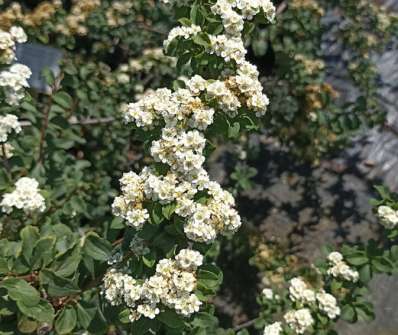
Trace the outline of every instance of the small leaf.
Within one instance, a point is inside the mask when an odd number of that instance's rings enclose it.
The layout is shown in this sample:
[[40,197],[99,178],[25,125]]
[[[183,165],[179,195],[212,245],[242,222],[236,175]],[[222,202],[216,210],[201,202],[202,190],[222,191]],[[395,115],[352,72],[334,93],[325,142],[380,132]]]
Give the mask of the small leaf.
[[34,247],[34,246],[36,242],[40,237],[39,231],[37,227],[31,226],[26,226],[21,230],[20,235],[22,242],[22,253],[26,261],[30,264],[30,261]]
[[71,306],[66,306],[60,313],[57,317],[55,323],[55,329],[57,333],[62,335],[65,334],[69,334],[72,332],[76,325],[77,321],[77,317],[76,312]]
[[38,304],[40,300],[39,292],[24,280],[15,278],[6,278],[1,282],[0,287],[4,287],[8,292],[9,297],[15,301],[21,301],[27,306],[34,306]]
[[47,301],[43,299],[41,299],[39,303],[35,306],[27,306],[22,302],[24,301],[19,301],[18,300],[17,305],[19,309],[23,314],[40,322],[44,322],[50,324],[52,324],[54,317],[54,309],[51,304]]
[[162,207],[162,213],[165,218],[169,220],[174,212],[176,208],[176,203],[174,202],[169,204],[168,204]]
[[57,239],[53,236],[45,236],[47,237],[40,238],[36,243],[34,247],[33,254],[32,265],[34,269],[38,268],[42,266],[44,267],[48,265],[54,258],[54,248],[56,240]]
[[90,232],[85,237],[83,247],[83,251],[89,256],[96,260],[102,261],[106,261],[110,255],[112,250],[112,246],[110,242],[98,236],[96,233]]
[[73,100],[70,95],[65,92],[61,91],[62,92],[58,92],[52,97],[55,102],[62,107],[66,109],[70,109],[73,103]]
[[[35,321],[28,318],[24,316],[22,316],[18,321],[18,325],[17,325],[19,332],[23,333],[24,334],[30,334],[34,332],[37,328],[38,327],[38,323]],[[0,334],[4,334],[1,332],[0,330]]]
[[77,318],[79,325],[86,329],[88,328],[93,318],[95,313],[91,313],[86,309],[79,303],[77,303],[76,306]]
[[162,213],[162,208],[160,204],[156,203],[155,203],[150,210],[150,214],[151,222],[156,225],[160,224],[164,219],[164,217]]
[[342,311],[341,316],[343,320],[350,322],[355,322],[356,320],[356,315],[354,307],[350,305],[345,305],[342,309]]
[[43,269],[40,273],[40,280],[42,285],[46,285],[48,294],[53,297],[65,296],[80,293],[80,290],[78,286],[74,284],[71,280],[61,277],[57,275],[53,272],[49,270]]
[[166,309],[166,310],[160,313],[157,317],[158,320],[166,325],[170,328],[176,329],[180,329],[184,328],[185,324],[183,317],[179,315],[175,312],[169,309]]

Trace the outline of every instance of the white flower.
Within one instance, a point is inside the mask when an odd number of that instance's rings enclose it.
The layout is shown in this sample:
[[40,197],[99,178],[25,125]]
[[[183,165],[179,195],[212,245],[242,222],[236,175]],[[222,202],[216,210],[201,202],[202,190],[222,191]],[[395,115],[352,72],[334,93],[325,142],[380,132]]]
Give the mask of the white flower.
[[180,315],[189,316],[198,311],[202,303],[195,294],[191,293],[196,289],[196,268],[202,264],[203,256],[197,251],[186,249],[182,249],[174,260],[170,259],[161,259],[156,266],[156,273],[152,276],[146,279],[142,284],[130,276],[123,274],[112,269],[105,275],[103,283],[104,285],[103,294],[106,299],[111,305],[116,306],[120,305],[124,303],[130,308],[130,319],[132,322],[140,318],[142,315],[149,318],[155,318],[160,311],[159,303],[176,310]]
[[383,205],[378,207],[378,215],[383,226],[388,229],[391,229],[395,228],[398,224],[398,211],[391,208],[391,207]]
[[5,50],[14,48],[15,44],[14,40],[11,34],[7,32],[3,31],[0,30],[0,50],[6,51]]
[[43,212],[46,208],[45,203],[45,199],[39,192],[38,186],[39,186],[38,182],[34,179],[26,177],[22,177],[15,184],[16,188],[13,192],[4,194],[0,205],[4,213],[10,213],[14,207],[18,209],[22,209],[26,213],[37,211]]
[[270,325],[265,326],[264,330],[263,335],[280,335],[282,331],[283,330],[280,322],[276,322]]
[[179,253],[175,258],[177,262],[178,265],[183,269],[189,269],[196,270],[196,268],[202,265],[203,261],[203,256],[198,252],[194,250],[186,249],[182,249]]
[[327,273],[331,275],[336,278],[342,278],[345,280],[354,282],[358,281],[359,277],[359,273],[357,271],[350,268],[343,259],[343,255],[341,253],[337,252],[331,252],[328,256],[328,260],[331,264],[331,266],[328,270]]
[[148,219],[149,218],[149,214],[147,210],[145,209],[133,209],[128,211],[127,212],[125,216],[125,217],[128,222],[128,224],[138,229],[140,229],[143,225]]
[[10,28],[10,33],[13,39],[18,43],[25,43],[27,40],[27,36],[24,31],[23,28],[14,26]]
[[328,256],[328,260],[334,264],[336,264],[342,261],[343,261],[343,255],[341,253],[334,251],[335,252],[331,252]]
[[352,269],[343,261],[337,263],[330,268],[329,268],[327,273],[331,275],[336,278],[342,278],[345,280],[353,282],[357,282],[359,278],[359,273],[355,270]]
[[0,143],[2,142],[6,142],[8,139],[8,135],[14,131],[15,133],[19,133],[21,131],[21,127],[17,117],[15,115],[9,114],[4,115],[6,116],[0,116]]
[[329,294],[322,290],[322,291],[316,294],[316,298],[318,302],[320,310],[326,313],[327,315],[330,319],[334,319],[338,316],[340,315],[340,308],[338,307],[336,298],[333,295]]
[[0,72],[0,87],[4,87],[6,98],[7,103],[11,105],[17,105],[18,103],[25,95],[24,88],[29,87],[28,80],[31,75],[31,70],[26,66],[18,63],[12,65],[8,70],[4,70]]
[[167,40],[164,41],[164,46],[167,50],[167,48],[172,41],[176,38],[181,37],[185,39],[187,39],[194,35],[199,34],[197,33],[201,32],[201,27],[194,25],[189,26],[191,27],[176,27],[172,29],[169,33]]
[[298,334],[304,334],[306,330],[307,330],[313,325],[314,321],[314,320],[309,309],[305,308],[301,309],[287,312],[284,316],[284,318],[289,327]]
[[265,298],[269,300],[273,300],[274,298],[274,294],[272,290],[273,289],[265,288],[262,290],[262,294]]
[[2,157],[4,159],[11,159],[9,158],[13,157],[14,148],[11,144],[7,143],[3,143],[2,145],[4,149],[4,153],[1,147],[0,150],[0,157]]
[[145,304],[141,304],[143,305],[138,305],[137,310],[137,312],[148,318],[153,319],[154,319],[156,315],[160,313],[160,312],[159,308],[152,306],[154,305]]
[[315,292],[308,288],[308,285],[300,278],[293,278],[290,282],[289,292],[290,294],[290,298],[292,301],[296,301],[306,303],[314,302],[315,300]]

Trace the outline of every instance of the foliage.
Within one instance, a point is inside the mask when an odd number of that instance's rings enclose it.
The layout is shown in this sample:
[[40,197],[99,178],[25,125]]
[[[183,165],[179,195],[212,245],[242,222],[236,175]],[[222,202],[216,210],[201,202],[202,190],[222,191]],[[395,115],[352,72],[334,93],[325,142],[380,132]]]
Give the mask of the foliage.
[[[223,272],[215,265],[220,245],[216,240],[210,244],[189,241],[184,233],[184,219],[176,214],[176,204],[149,201],[144,204],[149,213],[149,222],[138,231],[111,214],[111,204],[119,189],[118,181],[123,171],[140,170],[147,165],[152,165],[159,177],[169,169],[163,164],[155,164],[148,148],[161,131],[162,122],[150,131],[131,125],[124,125],[126,102],[140,99],[160,87],[187,88],[187,78],[197,74],[211,81],[236,71],[237,65],[212,52],[210,36],[225,32],[224,21],[210,9],[215,1],[195,1],[187,6],[167,6],[152,1],[100,0],[69,1],[49,0],[33,5],[31,1],[0,1],[0,28],[7,32],[14,26],[23,26],[30,40],[63,50],[59,76],[46,69],[42,75],[50,90],[45,94],[29,89],[17,106],[6,103],[6,91],[0,88],[0,117],[9,114],[18,116],[23,132],[9,134],[7,141],[1,141],[0,191],[2,196],[14,192],[17,181],[26,176],[38,182],[36,197],[44,199],[45,209],[25,212],[22,208],[0,213],[0,334],[131,334],[163,333],[168,334],[247,334],[246,330],[222,329],[212,300],[223,280]],[[251,58],[259,64],[260,76],[266,75],[265,91],[271,99],[270,109],[264,117],[255,116],[251,108],[241,107],[237,113],[225,114],[208,93],[200,98],[217,112],[213,122],[204,132],[207,142],[203,155],[207,158],[226,140],[236,142],[240,162],[229,177],[235,184],[232,194],[251,188],[255,169],[247,166],[241,147],[252,154],[255,149],[249,146],[246,132],[263,131],[277,138],[293,152],[313,161],[329,149],[349,137],[361,124],[372,125],[382,122],[382,112],[376,101],[375,69],[370,56],[374,51],[381,51],[396,29],[396,17],[367,2],[345,1],[295,1],[280,4],[277,19],[271,26],[264,11],[244,24],[243,36]],[[200,310],[187,318],[164,306],[154,320],[144,317],[132,323],[128,306],[111,306],[102,294],[104,277],[111,266],[141,281],[153,275],[160,259],[171,259],[185,248],[198,250],[204,257],[204,264],[198,268],[195,294],[203,304]],[[309,283],[325,283],[325,289],[338,295],[343,319],[353,321],[372,318],[372,307],[366,299],[366,287],[376,273],[392,273],[396,270],[397,248],[373,242],[362,246],[345,246],[341,251],[348,264],[361,274],[356,285],[327,278],[327,261],[317,263],[320,273],[299,268],[297,258],[277,252],[270,263],[254,258],[253,262],[283,279],[277,290],[281,300],[271,301],[260,296],[258,300],[263,311],[255,324],[260,328],[272,321],[270,313],[283,311],[290,303],[283,283],[299,273],[308,276]],[[329,8],[338,8],[347,21],[345,28],[338,32],[338,38],[351,53],[347,66],[354,85],[360,90],[360,96],[354,101],[343,101],[333,87],[325,82],[326,72],[320,53],[321,38],[325,27],[321,18]],[[185,27],[200,25],[203,31],[188,38],[177,38],[169,44],[164,55],[161,50],[162,42],[176,22]],[[383,199],[374,203],[379,207],[385,205],[397,210],[398,204],[392,194],[379,187]],[[335,324],[317,312],[314,330],[319,335]],[[194,200],[206,204],[211,197],[203,191]],[[394,242],[398,232],[388,224],[389,238]],[[10,67],[2,61],[0,72]],[[290,271],[278,274],[281,267]]]

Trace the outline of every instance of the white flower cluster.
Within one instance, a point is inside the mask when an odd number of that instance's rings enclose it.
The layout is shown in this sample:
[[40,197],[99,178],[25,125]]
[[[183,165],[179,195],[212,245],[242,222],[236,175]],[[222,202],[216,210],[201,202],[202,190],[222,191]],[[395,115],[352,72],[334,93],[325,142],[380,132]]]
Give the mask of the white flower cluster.
[[[150,147],[150,152],[154,160],[168,167],[168,173],[161,173],[146,167],[138,174],[131,172],[124,174],[120,181],[122,194],[116,197],[112,206],[114,214],[126,220],[130,226],[140,229],[149,218],[149,205],[151,201],[159,204],[175,206],[174,212],[185,219],[184,232],[189,239],[200,242],[209,242],[215,239],[218,234],[225,234],[236,231],[241,226],[241,219],[234,207],[234,198],[217,183],[211,180],[203,167],[206,141],[203,131],[213,123],[215,112],[222,112],[230,116],[236,116],[241,108],[252,110],[259,116],[265,113],[269,102],[267,96],[263,94],[256,67],[245,60],[246,51],[240,34],[243,27],[243,18],[251,18],[261,10],[271,17],[276,10],[269,1],[228,1],[233,6],[228,9],[230,16],[224,15],[221,8],[217,9],[224,25],[224,34],[216,36],[209,36],[210,44],[207,52],[215,54],[231,64],[236,71],[225,72],[218,80],[208,80],[197,75],[185,80],[185,88],[180,88],[174,91],[164,88],[145,94],[139,102],[131,103],[123,107],[125,121],[133,123],[144,130],[161,129],[159,138],[153,140]],[[202,264],[202,257],[198,252],[183,249],[173,260],[165,259],[158,262],[155,275],[141,282],[127,275],[112,270],[106,275],[104,283],[106,299],[115,305],[124,303],[131,308],[130,320],[135,320],[142,315],[153,319],[160,311],[159,303],[174,309],[179,313],[187,316],[199,310],[201,303],[193,292],[196,286],[195,269]],[[173,28],[163,46],[167,49],[174,40],[188,40],[198,34],[206,34],[198,25]],[[163,0],[164,3],[176,3],[172,0]]]
[[4,213],[10,213],[14,207],[18,209],[22,209],[26,213],[37,211],[43,212],[46,208],[45,203],[45,199],[40,193],[38,188],[39,184],[35,179],[27,177],[22,177],[15,184],[16,188],[13,192],[4,194],[0,205]]
[[336,298],[332,295],[322,290],[320,292],[316,294],[316,299],[318,303],[320,310],[324,312],[328,317],[328,318],[333,320],[334,319],[340,315],[340,308],[338,307]]
[[303,309],[288,311],[284,316],[284,318],[289,327],[294,330],[296,334],[304,334],[306,330],[307,330],[314,324],[314,320],[311,314],[311,311],[307,308],[301,308]]
[[315,300],[315,292],[311,289],[308,286],[301,278],[297,277],[295,278],[294,278],[290,281],[289,294],[290,299],[294,302],[309,303],[314,302]]
[[185,39],[188,39],[193,36],[201,32],[201,27],[196,25],[191,25],[190,27],[186,27],[184,26],[180,27],[176,27],[171,30],[168,35],[168,37],[164,42],[164,46],[167,50],[167,48],[173,40],[179,37],[181,37]]
[[341,278],[347,281],[356,282],[358,281],[359,277],[359,273],[351,268],[349,266],[343,259],[343,255],[341,253],[337,252],[333,252],[328,255],[328,260],[331,266],[328,270],[327,273],[332,276],[336,278]]
[[262,293],[263,296],[268,300],[274,300],[272,299],[277,298],[277,295],[274,295],[274,293],[272,289],[268,288],[264,288],[261,293]]
[[161,304],[173,309],[178,313],[184,316],[188,316],[198,311],[202,303],[193,292],[195,290],[197,281],[195,275],[197,268],[202,265],[203,257],[199,252],[188,249],[182,249],[176,256],[174,260],[168,259],[163,259],[159,261],[156,267],[156,273],[143,282],[137,280],[128,275],[120,273],[113,269],[106,274],[104,280],[104,289],[103,293],[106,299],[114,306],[125,304],[129,307],[131,312],[130,319],[132,322],[138,319],[142,316],[153,319],[156,315],[160,313]]
[[4,31],[0,29],[0,63],[5,64],[11,64],[15,57],[15,51],[16,43],[24,43],[27,41],[27,37],[23,29],[19,27],[14,26],[11,27],[9,32]]
[[7,143],[2,143],[0,150],[0,157],[4,159],[10,159],[14,154],[14,148],[11,144]]
[[0,116],[0,143],[5,143],[8,139],[8,135],[14,131],[15,133],[19,133],[21,131],[21,127],[17,117],[15,115],[11,114],[7,114],[4,116]]
[[[26,66],[18,63],[12,65],[7,69],[0,72],[0,87],[3,87],[6,102],[10,105],[17,105],[20,100],[25,96],[24,89],[29,86],[27,81],[31,75],[31,70]],[[15,59],[15,49],[16,43],[23,43],[27,41],[27,36],[21,27],[11,27],[10,31],[7,32],[0,30],[0,64],[11,64]]]
[[4,70],[0,72],[0,87],[3,87],[6,97],[6,102],[10,105],[17,105],[18,103],[25,95],[24,89],[29,87],[28,80],[32,74],[30,69],[26,66],[22,64],[17,63],[10,66],[9,70]]
[[275,322],[275,323],[265,326],[264,330],[263,335],[280,335],[283,330],[280,322]]
[[[218,183],[209,181],[206,171],[201,169],[195,179],[191,176],[190,182],[180,176],[185,176],[170,171],[166,176],[158,176],[149,168],[144,168],[140,175],[130,172],[123,175],[121,182],[122,195],[115,198],[112,208],[115,215],[124,218],[130,226],[140,229],[149,217],[148,210],[143,207],[146,199],[157,201],[162,204],[169,204],[174,202],[176,206],[175,213],[187,219],[184,229],[187,237],[195,241],[209,242],[215,239],[218,233],[224,234],[236,231],[241,224],[239,215],[234,208],[234,200],[230,193],[222,189]],[[209,198],[205,204],[195,202],[194,197],[199,190],[206,190]]]
[[[289,291],[289,297],[291,301],[299,305],[300,309],[288,311],[284,316],[284,319],[287,325],[292,329],[295,334],[302,334],[315,323],[311,313],[311,309],[314,311],[318,309],[327,315],[329,319],[334,319],[340,315],[340,308],[339,308],[335,297],[321,289],[317,292],[311,288],[302,278],[297,277],[290,280]],[[265,327],[264,334],[278,334],[282,331],[280,323],[276,323]]]
[[394,209],[388,206],[383,205],[378,207],[377,213],[381,221],[381,223],[384,227],[388,229],[392,229],[396,227],[398,224],[398,210],[394,210]]
[[243,19],[251,20],[262,10],[269,21],[273,21],[275,17],[275,7],[270,0],[217,0],[216,4],[211,8],[212,12],[216,14],[221,16],[226,31],[231,35],[238,34],[243,30]]

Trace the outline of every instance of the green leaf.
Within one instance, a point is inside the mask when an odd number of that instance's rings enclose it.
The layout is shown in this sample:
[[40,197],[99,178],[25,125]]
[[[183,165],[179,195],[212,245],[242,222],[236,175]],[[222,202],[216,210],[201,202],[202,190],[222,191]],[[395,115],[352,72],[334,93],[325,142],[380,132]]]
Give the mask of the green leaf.
[[348,257],[346,258],[348,263],[355,266],[358,266],[366,264],[370,261],[369,260],[365,255],[361,256],[354,256]]
[[34,247],[33,254],[32,265],[34,269],[47,266],[54,258],[54,248],[56,240],[57,239],[53,236],[47,236],[42,238],[37,241]]
[[179,315],[175,312],[169,309],[166,309],[166,310],[160,313],[157,317],[158,320],[163,323],[170,328],[176,329],[180,329],[184,328],[185,324],[183,317]]
[[17,301],[17,305],[19,309],[23,314],[40,322],[44,322],[50,324],[52,324],[54,318],[55,312],[53,307],[47,300],[41,299],[39,303],[37,305],[33,306],[27,306],[22,302],[24,301]]
[[44,68],[41,73],[41,75],[44,79],[47,84],[49,85],[53,85],[55,81],[55,77],[53,71],[49,68]]
[[205,312],[198,312],[200,313],[196,313],[195,316],[194,321],[193,319],[192,324],[194,327],[205,328],[212,328],[216,327],[218,323],[218,319],[215,316]]
[[344,307],[343,305],[341,316],[343,320],[350,322],[355,322],[356,320],[356,315],[354,307],[350,305],[345,305]]
[[231,138],[237,138],[239,135],[240,128],[240,124],[238,122],[234,122],[234,124],[229,126],[228,131],[228,137]]
[[377,271],[383,273],[389,273],[394,269],[394,265],[388,258],[384,257],[377,257],[373,259],[372,260],[372,267]]
[[102,261],[106,261],[110,255],[112,250],[112,246],[110,242],[98,236],[96,233],[90,232],[85,237],[83,247],[83,251],[89,256],[96,260]]
[[164,217],[162,213],[162,207],[160,204],[156,203],[155,202],[149,210],[151,222],[156,225],[160,224],[164,219]]
[[77,303],[76,306],[77,318],[79,325],[86,329],[88,328],[94,316],[94,314],[89,312],[88,310],[83,307],[80,303]]
[[129,324],[131,322],[130,319],[130,315],[131,313],[129,309],[123,309],[118,315],[119,321],[125,324]]
[[198,45],[203,46],[207,48],[208,48],[212,45],[211,44],[209,37],[204,33],[200,33],[195,35],[192,37],[193,42]]
[[179,19],[178,22],[182,25],[188,27],[190,27],[192,25],[192,21],[187,18],[184,17],[184,18]]
[[174,202],[169,204],[168,204],[162,207],[162,213],[165,218],[169,220],[173,214],[176,208],[176,203]]
[[52,97],[55,102],[62,107],[66,109],[70,109],[73,103],[73,100],[70,95],[65,92],[61,91],[59,92],[58,92]]
[[43,269],[40,273],[40,280],[42,284],[47,286],[47,291],[50,296],[55,297],[71,295],[76,294],[81,292],[78,286],[74,284],[71,280],[61,277],[57,275],[53,272],[49,270]]
[[27,306],[34,306],[38,304],[40,300],[39,292],[24,280],[15,278],[8,278],[1,281],[0,287],[7,289],[10,298],[15,301],[21,301]]
[[66,306],[60,313],[57,317],[55,323],[55,329],[57,333],[61,335],[66,334],[70,334],[76,326],[77,321],[77,317],[76,312],[71,306]]
[[371,268],[369,264],[367,264],[361,268],[359,272],[361,281],[364,283],[368,283],[372,277],[372,273]]
[[140,318],[139,320],[135,321],[132,325],[130,334],[135,334],[140,335],[147,334],[148,331],[151,331],[152,334],[156,334],[160,327],[160,323],[155,319],[154,320],[146,318]]
[[199,269],[197,278],[198,280],[198,288],[206,289],[214,292],[218,289],[222,282],[223,278],[221,270],[220,270],[217,266],[213,265],[208,264],[210,265],[206,265]]
[[[23,333],[24,334],[30,334],[34,332],[37,328],[38,327],[38,323],[35,321],[28,318],[24,316],[22,316],[18,321],[17,327],[18,327],[19,332]],[[2,333],[0,330],[0,334],[2,335]]]
[[26,226],[21,230],[20,235],[22,242],[22,254],[29,265],[30,261],[34,247],[36,242],[40,237],[39,231],[37,227],[31,226]]
[[58,276],[63,277],[67,277],[73,275],[76,271],[80,263],[82,257],[81,252],[81,248],[79,244],[76,244],[74,247],[58,257],[52,265],[51,268]]

